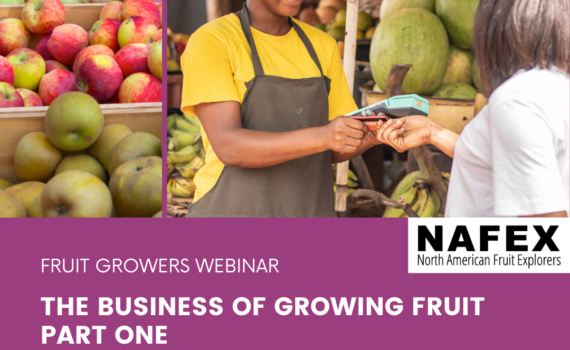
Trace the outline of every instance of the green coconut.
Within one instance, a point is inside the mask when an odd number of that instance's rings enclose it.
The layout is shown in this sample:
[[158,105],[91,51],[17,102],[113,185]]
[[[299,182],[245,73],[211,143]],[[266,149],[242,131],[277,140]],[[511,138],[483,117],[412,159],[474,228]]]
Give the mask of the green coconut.
[[472,67],[473,83],[477,89],[478,91],[482,91],[482,85],[480,79],[480,75],[479,66],[476,58],[473,59]]
[[470,51],[461,49],[454,45],[450,43],[450,55],[447,70],[445,75],[442,81],[442,84],[454,83],[458,82],[467,84],[471,84],[473,80],[472,75],[472,67],[474,55]]
[[454,44],[461,48],[470,49],[472,45],[472,35],[474,19],[479,0],[463,0],[459,1],[455,0],[436,0],[436,6],[435,11],[445,26],[451,40]]
[[441,85],[432,95],[432,97],[451,99],[475,99],[477,94],[477,90],[471,85],[463,83],[451,83]]
[[403,82],[402,94],[417,94],[430,95],[440,86],[447,69],[449,54],[449,44],[445,28],[437,16],[423,8],[407,8],[394,13],[381,22],[377,28],[371,41],[370,58],[371,69],[375,82],[382,90],[386,92],[386,82],[391,68],[397,64],[408,64],[412,65]]
[[399,10],[407,8],[422,8],[426,10],[431,12],[435,12],[435,0],[383,0],[381,4],[380,11],[380,19],[382,20],[391,14]]

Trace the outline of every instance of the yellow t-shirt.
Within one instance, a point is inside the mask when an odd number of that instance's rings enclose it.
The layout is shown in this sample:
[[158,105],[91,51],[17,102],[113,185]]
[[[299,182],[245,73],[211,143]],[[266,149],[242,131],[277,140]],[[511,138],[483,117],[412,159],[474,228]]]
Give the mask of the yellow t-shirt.
[[[197,116],[194,106],[203,103],[234,101],[242,103],[246,88],[245,84],[255,76],[251,59],[251,51],[247,39],[243,33],[239,19],[234,13],[213,21],[203,26],[192,35],[185,51],[181,58],[181,65],[184,76],[182,102],[181,110],[190,115]],[[265,74],[293,79],[311,78],[320,76],[320,72],[294,29],[284,36],[273,36],[252,28],[252,33]],[[357,107],[350,92],[343,70],[339,51],[335,40],[327,34],[302,22],[296,21],[304,31],[314,47],[325,75],[331,79],[331,90],[329,96],[329,119],[355,111]],[[202,129],[203,140],[206,151],[206,165],[195,175],[196,188],[195,201],[201,198],[214,186],[222,172],[224,166],[215,154],[207,136]]]

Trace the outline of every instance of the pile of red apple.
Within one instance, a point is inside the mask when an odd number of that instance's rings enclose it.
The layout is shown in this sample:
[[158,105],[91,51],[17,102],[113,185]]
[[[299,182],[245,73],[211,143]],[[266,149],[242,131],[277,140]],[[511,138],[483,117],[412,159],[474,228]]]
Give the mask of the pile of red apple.
[[[49,106],[57,97],[67,92],[76,91],[87,93],[99,103],[132,103],[162,102],[162,4],[157,5],[150,0],[135,0],[111,1],[91,0],[91,2],[107,2],[100,13],[100,20],[95,23],[89,33],[76,24],[65,24],[65,9],[63,3],[88,2],[84,1],[46,0],[27,0],[22,11],[22,19],[8,18],[0,21],[0,108],[19,107]],[[43,35],[34,50],[28,47],[32,34]]]

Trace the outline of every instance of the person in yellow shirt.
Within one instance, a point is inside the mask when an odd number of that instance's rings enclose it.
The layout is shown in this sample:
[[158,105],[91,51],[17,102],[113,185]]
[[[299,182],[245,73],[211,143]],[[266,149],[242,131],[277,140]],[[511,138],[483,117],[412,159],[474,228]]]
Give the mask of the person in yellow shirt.
[[336,41],[324,32],[291,18],[299,12],[302,0],[247,0],[241,12],[222,17],[203,26],[191,36],[186,50],[181,59],[184,76],[182,106],[182,112],[199,117],[203,127],[202,133],[206,152],[206,165],[194,176],[197,187],[195,199],[187,217],[335,217],[331,164],[347,160],[358,155],[379,142],[363,123],[343,116],[358,109],[346,82]]

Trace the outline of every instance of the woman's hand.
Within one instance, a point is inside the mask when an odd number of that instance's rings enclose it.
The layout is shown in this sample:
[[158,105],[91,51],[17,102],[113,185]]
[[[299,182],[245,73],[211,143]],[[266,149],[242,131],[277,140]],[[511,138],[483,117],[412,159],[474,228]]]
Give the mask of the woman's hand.
[[390,119],[384,123],[381,119],[378,123],[376,136],[379,141],[393,147],[396,151],[401,153],[412,148],[431,143],[433,122],[431,120],[423,116],[410,116],[396,119]]
[[363,144],[363,140],[367,135],[369,131],[368,127],[360,121],[344,116],[340,116],[333,120],[323,128],[323,141],[326,146],[326,148],[340,154],[347,154],[356,153],[359,147]]

